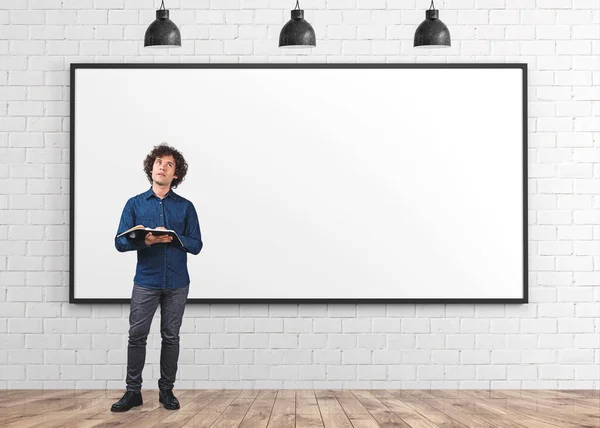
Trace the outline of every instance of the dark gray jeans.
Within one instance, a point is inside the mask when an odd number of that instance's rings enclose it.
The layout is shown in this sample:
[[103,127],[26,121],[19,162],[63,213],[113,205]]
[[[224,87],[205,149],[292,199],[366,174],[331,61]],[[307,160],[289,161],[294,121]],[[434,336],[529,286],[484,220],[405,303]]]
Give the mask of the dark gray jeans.
[[179,334],[188,293],[190,287],[170,289],[151,289],[134,284],[131,301],[129,321],[130,327],[129,331],[126,386],[127,391],[140,391],[142,384],[142,372],[145,362],[147,337],[149,333],[153,317],[159,304],[161,308],[161,332],[162,342],[160,360],[160,370],[161,376],[158,382],[159,389],[173,389],[177,370],[177,365],[179,354]]

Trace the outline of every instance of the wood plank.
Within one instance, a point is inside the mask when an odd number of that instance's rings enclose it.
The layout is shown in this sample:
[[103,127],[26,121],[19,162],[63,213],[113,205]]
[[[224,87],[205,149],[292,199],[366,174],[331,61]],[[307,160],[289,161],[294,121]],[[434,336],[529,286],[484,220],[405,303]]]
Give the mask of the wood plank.
[[[576,408],[575,403],[580,400],[560,398],[535,398],[531,395],[523,395],[519,403],[526,404],[524,403],[529,403],[531,407],[543,411],[554,412],[566,416],[571,417],[575,412],[579,415],[595,417],[599,414],[598,407],[593,405],[589,406],[585,403],[580,403],[579,407],[579,411],[576,412]],[[515,401],[514,399],[510,401]]]
[[352,428],[353,426],[350,420],[335,396],[333,390],[316,390],[315,395],[323,422],[324,428]]
[[470,399],[463,402],[460,400],[447,400],[447,404],[455,408],[462,409],[467,413],[473,415],[500,428],[528,428],[528,425],[523,425],[523,419],[521,415],[514,415],[514,413],[507,410],[506,405],[506,399]]
[[388,408],[379,400],[372,395],[369,391],[363,390],[352,390],[352,392],[360,402],[369,412],[374,419],[384,428],[411,428],[403,419]]
[[233,428],[238,427],[255,400],[252,398],[243,398],[237,397],[232,403],[219,417],[211,426],[211,428]]
[[498,425],[495,425],[476,415],[469,414],[468,410],[469,408],[467,403],[462,406],[454,406],[448,405],[443,399],[422,398],[421,401],[467,426],[471,428],[498,428]]
[[267,426],[275,401],[278,392],[274,390],[261,390],[257,396],[254,402],[242,420],[239,426],[241,428],[264,428]]
[[25,391],[20,391],[12,397],[6,397],[0,405],[0,409],[7,408],[9,409],[18,406],[25,406],[30,403],[35,402],[43,403],[45,402],[49,403],[62,398],[77,398],[72,391],[54,390],[49,391],[33,391],[32,395]]
[[429,419],[404,403],[386,391],[382,390],[371,390],[370,393],[404,421],[413,428],[439,428],[439,426]]
[[339,402],[340,406],[354,425],[353,420],[374,420],[369,412],[360,402],[352,392],[348,390],[342,390],[340,391],[333,391],[334,396],[337,400]]
[[559,390],[561,395],[567,395],[571,396],[575,398],[596,398],[600,399],[600,390]]
[[167,417],[160,422],[153,426],[153,428],[169,428],[180,427],[184,425],[204,408],[210,405],[211,402],[222,394],[224,390],[206,390],[196,394],[192,394],[181,399],[178,397],[180,404],[180,409],[174,412],[171,412],[171,415]]
[[321,415],[314,390],[296,390],[296,428],[324,428],[324,424]]
[[407,391],[387,390],[391,395],[399,399],[408,406],[426,417],[441,428],[469,428],[465,425],[445,414],[430,406],[409,394],[404,393]]
[[102,398],[104,399],[78,400],[70,400],[70,403],[65,403],[65,401],[57,402],[55,407],[51,407],[45,403],[44,410],[36,411],[35,402],[30,403],[26,411],[23,411],[18,408],[10,412],[0,412],[0,416],[2,423],[2,427],[34,427],[51,424],[53,420],[62,425],[66,419],[73,417],[81,419],[87,415],[97,413],[104,410],[112,405],[113,399]]
[[371,418],[372,419],[365,419],[367,420],[359,419],[355,419],[351,420],[351,422],[354,428],[381,428],[381,426],[375,419]]
[[210,427],[214,422],[237,397],[242,391],[240,390],[224,390],[219,396],[211,401],[209,406],[207,405],[196,414],[183,425],[185,427]]
[[526,400],[509,399],[507,402],[507,409],[515,414],[520,414],[531,420],[542,422],[550,425],[554,425],[563,428],[581,428],[581,416],[578,416],[576,423],[573,419],[560,414],[556,409],[550,408],[549,411],[545,411],[541,410],[539,405]]
[[296,421],[295,420],[295,391],[291,390],[278,390],[277,395],[272,410],[271,417],[267,426],[269,428],[295,428]]

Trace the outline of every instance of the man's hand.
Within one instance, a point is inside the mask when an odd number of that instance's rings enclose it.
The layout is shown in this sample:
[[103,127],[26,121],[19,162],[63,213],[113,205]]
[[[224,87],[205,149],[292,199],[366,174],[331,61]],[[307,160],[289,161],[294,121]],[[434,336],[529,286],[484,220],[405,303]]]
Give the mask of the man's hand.
[[[163,235],[157,236],[153,235],[150,231],[146,235],[145,240],[145,244],[149,246],[159,243],[167,243],[171,242],[173,238],[169,235]],[[157,227],[154,229],[158,229],[167,230],[165,227]]]

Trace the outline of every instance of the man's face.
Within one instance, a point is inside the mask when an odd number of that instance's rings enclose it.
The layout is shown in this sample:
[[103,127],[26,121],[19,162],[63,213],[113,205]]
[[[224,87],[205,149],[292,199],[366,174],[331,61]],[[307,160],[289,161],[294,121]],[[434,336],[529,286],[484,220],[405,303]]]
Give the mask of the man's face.
[[168,155],[163,157],[157,157],[155,160],[152,171],[152,178],[154,182],[160,185],[166,185],[170,186],[173,179],[178,177],[174,175],[175,173],[175,161],[172,155]]

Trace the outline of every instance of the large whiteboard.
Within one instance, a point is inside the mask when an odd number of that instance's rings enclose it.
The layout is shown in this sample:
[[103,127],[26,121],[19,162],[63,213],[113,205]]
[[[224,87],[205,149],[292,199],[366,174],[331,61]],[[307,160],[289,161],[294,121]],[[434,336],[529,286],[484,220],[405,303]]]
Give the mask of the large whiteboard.
[[350,65],[272,65],[73,64],[71,71],[71,302],[126,302],[130,298],[137,258],[135,252],[119,253],[113,244],[122,210],[128,199],[151,188],[142,169],[142,161],[155,145],[165,142],[181,151],[189,165],[188,176],[175,192],[192,201],[198,213],[204,246],[199,256],[188,254],[191,302],[251,301],[498,302],[527,302],[526,203],[526,68],[524,64]]

